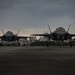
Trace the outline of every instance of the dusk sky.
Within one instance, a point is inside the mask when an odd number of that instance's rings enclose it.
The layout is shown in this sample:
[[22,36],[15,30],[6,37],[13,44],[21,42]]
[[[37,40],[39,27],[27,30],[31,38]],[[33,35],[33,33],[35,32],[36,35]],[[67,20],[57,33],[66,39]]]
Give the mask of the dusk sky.
[[46,32],[49,31],[47,25],[48,23],[50,26],[52,31],[53,31],[58,27],[63,27],[67,30],[70,23],[71,25],[71,27],[69,32],[71,33],[75,33],[75,0],[0,0],[0,35],[2,35],[2,29],[4,29],[4,32],[8,31],[12,31],[13,33],[17,33],[17,32],[20,27],[20,31],[19,35],[28,36],[31,34],[38,33],[44,33],[45,30]]

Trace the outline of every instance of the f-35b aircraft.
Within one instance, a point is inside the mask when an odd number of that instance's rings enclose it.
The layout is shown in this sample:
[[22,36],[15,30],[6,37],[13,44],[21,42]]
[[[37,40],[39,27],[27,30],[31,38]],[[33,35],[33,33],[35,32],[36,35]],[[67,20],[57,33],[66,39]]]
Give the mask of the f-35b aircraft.
[[19,44],[19,42],[18,42],[20,38],[29,38],[31,37],[19,36],[18,36],[20,29],[18,30],[17,34],[13,34],[13,32],[9,31],[8,30],[5,34],[4,31],[2,28],[3,36],[0,36],[1,42],[2,40],[1,46],[3,43],[3,41],[12,42],[13,41],[17,41],[18,46]]
[[71,25],[70,24],[67,31],[62,27],[55,28],[57,29],[53,32],[52,33],[49,25],[48,26],[50,33],[51,34],[31,34],[34,36],[47,36],[49,39],[50,42],[50,39],[57,41],[60,41],[60,47],[63,41],[64,43],[64,40],[69,40],[70,44],[70,46],[72,46],[72,42],[71,41],[73,36],[74,38],[75,34],[70,34],[69,31]]

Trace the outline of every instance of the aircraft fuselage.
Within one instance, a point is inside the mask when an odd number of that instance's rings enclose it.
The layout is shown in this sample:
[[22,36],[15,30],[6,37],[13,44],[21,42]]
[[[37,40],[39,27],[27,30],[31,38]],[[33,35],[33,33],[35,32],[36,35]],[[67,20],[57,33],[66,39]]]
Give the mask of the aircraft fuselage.
[[58,33],[52,33],[52,38],[51,36],[52,40],[68,40],[69,38],[69,33],[62,33],[64,34]]
[[17,40],[16,36],[3,36],[2,39],[4,41],[10,41],[8,42],[16,41]]

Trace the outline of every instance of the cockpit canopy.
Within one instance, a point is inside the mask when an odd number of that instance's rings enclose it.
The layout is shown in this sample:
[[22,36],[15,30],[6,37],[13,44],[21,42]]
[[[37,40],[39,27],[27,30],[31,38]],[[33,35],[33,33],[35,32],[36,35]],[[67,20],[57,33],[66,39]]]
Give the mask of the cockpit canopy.
[[11,31],[7,31],[5,35],[6,36],[14,36],[14,35]]
[[57,33],[61,34],[66,33],[66,30],[62,27],[57,28],[54,32]]

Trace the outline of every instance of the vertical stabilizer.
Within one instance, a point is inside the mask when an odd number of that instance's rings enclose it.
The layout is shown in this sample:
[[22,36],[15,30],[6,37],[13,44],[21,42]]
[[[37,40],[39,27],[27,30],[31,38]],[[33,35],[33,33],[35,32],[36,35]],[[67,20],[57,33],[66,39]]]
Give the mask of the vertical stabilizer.
[[71,24],[70,23],[67,31],[68,32],[69,32]]
[[48,23],[48,27],[51,35],[51,32],[52,34],[50,27]]
[[16,35],[17,37],[20,31],[20,29],[19,29]]
[[2,28],[2,32],[4,36],[4,30]]

